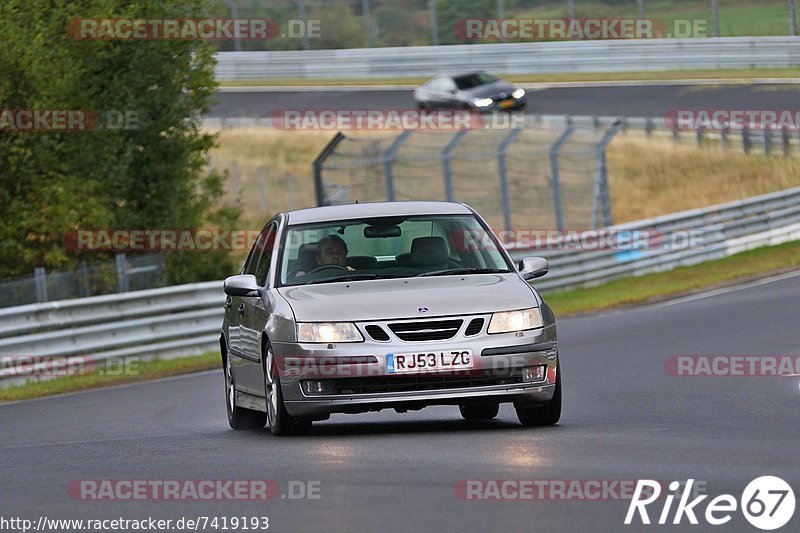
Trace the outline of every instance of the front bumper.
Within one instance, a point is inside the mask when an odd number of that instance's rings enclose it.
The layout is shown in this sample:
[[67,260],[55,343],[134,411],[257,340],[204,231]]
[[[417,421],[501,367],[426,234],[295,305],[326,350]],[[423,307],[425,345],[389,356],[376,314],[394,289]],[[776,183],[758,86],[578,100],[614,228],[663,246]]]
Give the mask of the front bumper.
[[[358,343],[334,345],[272,342],[279,371],[283,397],[288,414],[299,417],[323,417],[332,413],[357,413],[392,408],[400,410],[417,409],[430,405],[446,405],[513,402],[538,403],[550,401],[555,389],[555,376],[558,360],[555,325],[519,333],[483,334],[468,339],[462,336],[442,341],[406,342],[394,340],[390,342],[367,341]],[[386,372],[386,355],[392,353],[471,349],[475,367],[468,371],[409,374],[391,374]],[[546,371],[544,379],[532,382],[524,381],[521,374],[522,368],[544,364]],[[308,393],[301,388],[304,380],[326,381],[331,387],[324,393]]]

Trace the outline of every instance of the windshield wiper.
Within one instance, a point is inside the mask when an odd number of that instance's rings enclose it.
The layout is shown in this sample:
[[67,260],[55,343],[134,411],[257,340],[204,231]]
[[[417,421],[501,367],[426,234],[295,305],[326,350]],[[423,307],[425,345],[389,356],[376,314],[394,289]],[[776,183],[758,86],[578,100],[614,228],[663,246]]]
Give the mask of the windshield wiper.
[[471,274],[505,273],[509,273],[512,271],[505,269],[487,268],[463,267],[461,268],[454,268],[434,271],[417,274],[416,277],[422,277],[446,275]]
[[363,273],[361,274],[350,274],[339,276],[322,278],[311,280],[305,283],[306,285],[311,284],[330,282],[347,281],[354,281],[368,279],[373,279],[379,276],[373,273]]
[[370,273],[363,273],[359,274],[350,274],[334,277],[329,277],[312,280],[306,283],[306,285],[320,283],[346,281],[354,281],[372,279],[386,279],[406,277],[401,275],[382,274]]

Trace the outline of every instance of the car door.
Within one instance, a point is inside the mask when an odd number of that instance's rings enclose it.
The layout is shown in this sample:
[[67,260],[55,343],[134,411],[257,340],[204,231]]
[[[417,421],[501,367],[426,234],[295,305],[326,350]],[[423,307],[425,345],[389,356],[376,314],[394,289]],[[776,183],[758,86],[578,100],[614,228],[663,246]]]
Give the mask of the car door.
[[[243,362],[241,379],[237,383],[241,390],[261,395],[264,390],[261,342],[261,334],[264,330],[268,317],[268,313],[262,296],[242,297],[243,313],[240,319],[241,351]],[[274,220],[265,226],[259,237],[260,252],[258,260],[253,263],[250,273],[256,276],[256,280],[259,287],[267,287],[277,228],[277,224]]]
[[[234,356],[231,360],[232,370],[235,374],[236,369],[240,364],[241,343],[240,324],[244,309],[242,297],[226,295],[225,311],[227,324],[227,341],[229,354]],[[255,268],[254,266],[257,262],[263,247],[261,240],[261,234],[259,234],[246,259],[240,274],[246,274]]]
[[[242,329],[244,325],[244,317],[246,308],[244,298],[237,296],[227,296],[226,303],[226,311],[228,318],[228,335],[231,372],[239,390],[243,390],[243,380],[246,380],[246,357],[243,353]],[[242,269],[241,274],[254,274],[259,259],[263,249],[265,235],[263,230],[257,238]]]

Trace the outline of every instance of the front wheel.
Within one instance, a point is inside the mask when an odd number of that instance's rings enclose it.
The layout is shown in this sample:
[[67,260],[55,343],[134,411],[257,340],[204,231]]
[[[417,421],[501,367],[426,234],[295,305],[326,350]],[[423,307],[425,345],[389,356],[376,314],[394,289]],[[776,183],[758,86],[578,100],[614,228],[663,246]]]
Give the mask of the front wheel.
[[556,366],[556,384],[554,394],[551,400],[543,404],[537,405],[533,405],[515,404],[515,409],[520,423],[524,426],[540,426],[555,425],[560,420],[562,399],[561,386],[561,378],[560,365]]
[[266,418],[271,433],[276,436],[304,433],[310,430],[312,422],[308,420],[292,417],[286,410],[282,395],[279,375],[273,351],[268,343],[266,347],[265,376],[265,391],[267,411]]
[[266,425],[267,418],[265,413],[237,406],[235,400],[236,390],[232,375],[230,357],[226,355],[224,363],[226,402],[226,406],[228,421],[231,428],[235,430],[249,430],[262,428]]

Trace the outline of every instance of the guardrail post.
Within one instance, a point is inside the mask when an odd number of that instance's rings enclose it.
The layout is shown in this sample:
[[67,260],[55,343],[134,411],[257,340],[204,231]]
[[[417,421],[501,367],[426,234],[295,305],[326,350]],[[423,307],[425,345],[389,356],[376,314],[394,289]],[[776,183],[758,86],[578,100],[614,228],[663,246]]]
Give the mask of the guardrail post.
[[452,153],[467,133],[468,129],[459,130],[443,150],[441,155],[442,159],[442,167],[445,191],[445,196],[447,201],[453,201],[452,180],[451,161]]
[[522,130],[521,128],[515,128],[507,135],[498,148],[498,161],[502,203],[504,223],[504,229],[511,232],[513,228],[512,224],[510,200],[510,195],[508,185],[506,162],[506,153],[508,148],[513,142]]
[[652,117],[648,116],[646,118],[645,126],[645,130],[646,134],[648,137],[652,136],[653,130],[654,132],[655,126]]
[[743,126],[742,131],[742,143],[745,154],[749,153],[751,148],[751,140],[749,136],[749,132],[747,128]]
[[322,168],[324,163],[335,150],[339,143],[346,138],[343,133],[337,132],[335,136],[328,143],[314,160],[312,165],[313,169],[315,190],[317,206],[326,206],[326,200],[324,186],[322,176]]
[[679,140],[679,130],[677,124],[677,122],[674,122],[672,126],[672,137],[674,142],[678,142]]
[[730,127],[726,126],[721,130],[720,131],[720,148],[725,149],[728,147],[728,140],[729,128]]
[[563,209],[561,192],[560,187],[560,173],[558,157],[561,148],[574,131],[574,127],[569,126],[559,137],[553,144],[550,149],[551,181],[551,188],[553,196],[555,220],[556,224],[556,229],[560,232],[564,232],[563,215]]
[[34,274],[35,286],[37,302],[47,302],[48,300],[46,280],[46,272],[44,267],[35,267]]
[[90,291],[88,268],[87,264],[85,260],[81,260],[78,266],[77,271],[79,275],[78,286],[79,284],[79,293],[82,297],[86,297],[90,296],[91,290]]
[[612,219],[610,195],[608,186],[606,156],[606,149],[608,145],[613,138],[624,126],[622,121],[617,120],[609,129],[598,144],[596,149],[597,163],[597,175],[595,181],[593,205],[592,218],[593,229],[599,226],[599,219],[602,210],[603,227],[612,225]]
[[393,165],[396,154],[399,149],[408,138],[412,134],[413,130],[404,130],[392,143],[383,155],[384,169],[387,201],[395,201],[394,179],[393,172]]
[[118,292],[128,292],[129,288],[129,284],[125,254],[117,254],[115,257],[115,262],[117,278],[117,284]]
[[704,129],[702,126],[698,126],[695,132],[697,145],[700,146],[703,144],[704,133]]
[[764,151],[766,155],[770,155],[772,147],[771,131],[769,128],[765,128],[763,134]]
[[784,126],[781,133],[782,137],[783,155],[788,158],[790,151],[790,137],[789,133],[788,128]]

